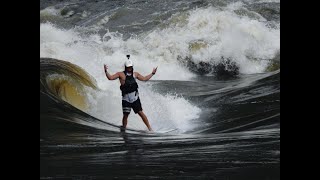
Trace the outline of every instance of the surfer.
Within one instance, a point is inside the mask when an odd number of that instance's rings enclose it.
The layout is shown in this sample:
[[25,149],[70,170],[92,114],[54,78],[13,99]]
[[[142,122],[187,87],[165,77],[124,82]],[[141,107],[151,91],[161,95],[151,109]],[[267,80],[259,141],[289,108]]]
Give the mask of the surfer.
[[141,81],[147,81],[156,73],[157,69],[157,67],[153,69],[152,73],[146,76],[143,76],[137,72],[133,72],[133,63],[131,59],[130,61],[130,55],[127,55],[127,59],[124,64],[125,68],[126,69],[122,72],[118,72],[112,75],[108,72],[108,66],[104,64],[104,68],[106,76],[109,80],[114,80],[119,79],[121,85],[120,88],[122,92],[122,104],[123,114],[122,125],[121,130],[124,131],[127,125],[127,120],[132,108],[135,114],[137,114],[140,116],[147,127],[149,131],[153,131],[150,125],[147,117],[144,113],[142,107],[139,96],[138,87],[136,80],[137,79]]

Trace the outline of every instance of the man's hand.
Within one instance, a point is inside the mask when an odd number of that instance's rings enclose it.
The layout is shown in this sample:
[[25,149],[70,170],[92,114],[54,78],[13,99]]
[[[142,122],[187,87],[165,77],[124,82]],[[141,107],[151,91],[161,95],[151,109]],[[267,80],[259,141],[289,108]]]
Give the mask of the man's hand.
[[119,73],[115,73],[114,75],[109,74],[109,72],[107,72],[108,68],[108,66],[104,64],[104,68],[106,76],[107,76],[108,80],[114,80],[119,78],[119,76],[120,78]]
[[108,66],[104,64],[104,70],[107,75],[107,72]]
[[157,70],[158,67],[154,68],[153,69],[152,74],[155,74]]

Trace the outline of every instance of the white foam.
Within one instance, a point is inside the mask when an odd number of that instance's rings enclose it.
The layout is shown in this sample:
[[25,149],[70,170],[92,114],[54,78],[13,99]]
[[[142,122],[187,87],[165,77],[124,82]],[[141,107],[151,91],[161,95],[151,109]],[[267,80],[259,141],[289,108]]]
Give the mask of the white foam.
[[[146,115],[154,131],[158,131],[176,129],[181,133],[194,129],[198,126],[194,121],[198,118],[201,111],[198,107],[194,106],[189,102],[183,98],[171,95],[161,95],[153,91],[151,87],[143,83],[139,83],[139,90],[143,111]],[[89,88],[87,96],[89,100],[90,104],[88,112],[96,117],[100,119],[107,120],[108,122],[119,126],[122,125],[122,117],[121,94],[117,86],[110,89],[100,92],[95,91]],[[128,128],[140,130],[148,130],[140,117],[131,110],[128,120]]]
[[[215,63],[220,60],[222,56],[231,58],[239,64],[241,73],[247,74],[264,72],[269,62],[265,60],[273,58],[280,49],[280,29],[273,29],[268,26],[263,18],[257,19],[250,19],[249,17],[236,15],[233,11],[242,7],[242,3],[235,3],[228,6],[223,10],[212,7],[200,8],[187,12],[187,15],[182,13],[172,17],[182,16],[186,19],[169,24],[165,29],[155,29],[147,33],[123,41],[122,34],[113,32],[108,32],[102,38],[98,35],[92,35],[88,37],[81,37],[76,29],[64,30],[57,28],[50,24],[40,24],[40,56],[57,58],[68,59],[81,66],[90,66],[94,72],[101,68],[103,63],[109,64],[111,72],[122,70],[122,63],[126,54],[130,54],[134,59],[137,66],[134,68],[144,73],[150,73],[155,66],[159,66],[158,73],[153,79],[172,80],[187,80],[195,76],[187,68],[180,65],[177,61],[178,56],[186,57],[190,56],[195,63],[202,61]],[[204,42],[205,46],[194,51],[189,48],[192,43],[198,41]],[[107,22],[107,16],[97,23]],[[96,77],[101,77],[101,70],[99,74],[95,73]]]
[[[237,15],[233,10],[243,8],[241,2],[227,6],[223,11],[213,7],[203,8],[199,8],[188,12],[188,17],[185,21],[175,22],[170,26],[164,29],[156,30],[147,35],[147,45],[150,49],[156,49],[153,56],[159,56],[163,54],[170,59],[176,58],[179,54],[183,57],[187,56],[191,56],[193,61],[197,63],[201,61],[216,63],[222,56],[231,58],[239,64],[241,73],[247,74],[264,72],[268,64],[265,60],[273,58],[280,48],[280,29],[270,29],[263,18],[258,19],[250,19],[249,17]],[[199,41],[203,42],[206,46],[196,51],[189,49],[190,43]],[[175,16],[186,16],[182,13]]]

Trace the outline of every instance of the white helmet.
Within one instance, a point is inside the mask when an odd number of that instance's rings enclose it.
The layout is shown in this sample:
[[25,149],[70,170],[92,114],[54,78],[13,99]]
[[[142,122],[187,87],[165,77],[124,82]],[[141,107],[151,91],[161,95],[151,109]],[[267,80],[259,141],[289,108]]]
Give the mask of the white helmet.
[[128,59],[129,60],[126,60],[125,64],[124,62],[125,67],[129,67],[132,66],[133,68],[133,62],[132,61]]

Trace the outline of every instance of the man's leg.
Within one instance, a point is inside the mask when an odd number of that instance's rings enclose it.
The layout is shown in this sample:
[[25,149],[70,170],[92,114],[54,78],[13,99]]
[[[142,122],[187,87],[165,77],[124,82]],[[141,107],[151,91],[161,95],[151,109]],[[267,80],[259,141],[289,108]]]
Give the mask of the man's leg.
[[144,113],[142,112],[144,111],[139,111],[138,113],[139,115],[142,119],[146,126],[148,127],[149,131],[153,131],[149,123],[148,119]]
[[123,113],[123,117],[122,122],[123,128],[126,128],[127,124],[127,120],[129,115],[129,113]]
[[127,120],[131,110],[130,103],[126,102],[127,101],[122,100],[122,105],[123,115],[122,124],[122,128],[125,129],[127,125]]

